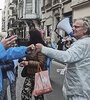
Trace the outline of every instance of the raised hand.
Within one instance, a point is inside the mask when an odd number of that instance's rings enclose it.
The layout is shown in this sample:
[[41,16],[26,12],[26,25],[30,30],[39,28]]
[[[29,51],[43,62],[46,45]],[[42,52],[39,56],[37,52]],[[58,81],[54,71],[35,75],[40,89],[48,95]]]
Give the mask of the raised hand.
[[23,61],[22,62],[21,61],[19,65],[20,67],[27,66],[28,65],[28,61]]
[[32,43],[31,45],[27,47],[27,51],[26,52],[27,54],[31,54],[35,49],[34,43],[33,45]]
[[41,52],[43,45],[39,43],[37,43],[35,47],[36,48],[36,52]]
[[1,42],[5,49],[7,49],[12,46],[15,42],[16,38],[17,40],[17,35],[12,35],[12,36],[6,39],[2,39]]

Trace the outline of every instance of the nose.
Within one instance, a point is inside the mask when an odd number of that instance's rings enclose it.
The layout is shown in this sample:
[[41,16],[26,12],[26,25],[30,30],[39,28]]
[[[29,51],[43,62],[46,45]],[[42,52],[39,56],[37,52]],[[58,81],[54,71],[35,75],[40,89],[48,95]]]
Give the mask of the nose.
[[72,30],[75,30],[75,27],[73,25]]

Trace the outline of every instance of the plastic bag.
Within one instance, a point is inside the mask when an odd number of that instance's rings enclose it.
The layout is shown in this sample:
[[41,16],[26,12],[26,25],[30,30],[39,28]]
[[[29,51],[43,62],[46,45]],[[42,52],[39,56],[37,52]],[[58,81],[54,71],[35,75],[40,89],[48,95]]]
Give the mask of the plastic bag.
[[37,73],[35,73],[35,83],[34,88],[33,95],[36,96],[47,93],[52,92],[52,89],[49,77],[47,69],[46,71],[42,71]]

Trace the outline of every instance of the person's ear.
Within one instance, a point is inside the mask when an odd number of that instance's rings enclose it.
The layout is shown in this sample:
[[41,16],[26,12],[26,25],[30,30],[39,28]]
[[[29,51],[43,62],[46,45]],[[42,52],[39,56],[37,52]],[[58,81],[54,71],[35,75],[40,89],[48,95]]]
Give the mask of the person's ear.
[[86,34],[88,30],[86,29],[84,29],[84,34]]

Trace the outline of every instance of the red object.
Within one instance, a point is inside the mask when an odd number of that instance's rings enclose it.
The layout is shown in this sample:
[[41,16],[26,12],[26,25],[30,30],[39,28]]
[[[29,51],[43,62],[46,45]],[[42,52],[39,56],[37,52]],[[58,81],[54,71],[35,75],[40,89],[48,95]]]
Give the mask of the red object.
[[36,96],[47,93],[52,92],[52,89],[49,77],[47,69],[46,71],[42,71],[37,73],[35,73],[35,83],[34,88],[33,95]]

